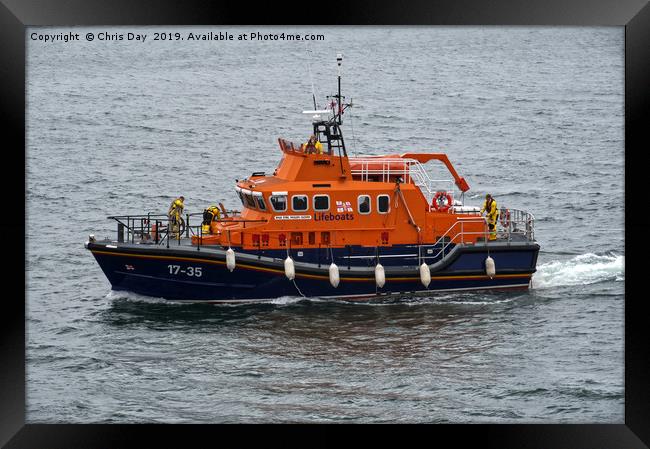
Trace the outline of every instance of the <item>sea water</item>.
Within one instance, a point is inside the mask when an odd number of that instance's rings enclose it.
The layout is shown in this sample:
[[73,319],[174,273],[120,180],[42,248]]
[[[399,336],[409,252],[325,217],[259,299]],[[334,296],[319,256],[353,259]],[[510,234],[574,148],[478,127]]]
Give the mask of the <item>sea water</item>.
[[[622,27],[252,27],[146,27],[72,28],[29,28],[27,35],[27,287],[26,417],[28,422],[202,422],[323,422],[624,423],[624,105],[624,31]],[[347,150],[354,156],[429,151],[444,152],[471,187],[461,200],[479,207],[486,192],[492,193],[500,206],[527,210],[535,215],[535,236],[542,248],[529,292],[439,293],[367,305],[283,296],[269,304],[229,305],[181,305],[114,291],[83,243],[89,234],[114,237],[115,225],[107,215],[165,211],[173,198],[184,194],[187,212],[200,212],[213,202],[239,207],[233,183],[257,171],[272,172],[281,158],[277,137],[302,142],[312,133],[309,118],[300,112],[313,108],[312,92],[322,108],[336,89],[336,53],[343,53],[342,90],[354,106],[343,116]],[[324,40],[237,40],[238,35],[275,34],[324,35]],[[30,39],[31,32],[54,36],[77,32],[79,40]],[[234,39],[185,39],[189,35],[233,35]],[[450,177],[431,163],[436,180]],[[99,33],[124,39],[98,39]],[[147,38],[128,40],[129,33]]]

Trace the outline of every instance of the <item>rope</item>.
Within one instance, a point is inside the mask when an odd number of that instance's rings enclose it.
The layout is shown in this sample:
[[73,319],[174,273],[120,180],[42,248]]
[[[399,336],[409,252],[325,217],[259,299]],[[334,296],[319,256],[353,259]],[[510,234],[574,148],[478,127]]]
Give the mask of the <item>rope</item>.
[[295,279],[294,277],[293,283],[296,289],[301,296],[305,298],[306,297],[300,290],[297,285],[295,281]]
[[[292,278],[292,281],[295,287],[298,292],[302,297],[306,297],[301,291],[298,287],[295,281],[295,276],[293,280]],[[287,247],[287,257],[290,257],[289,247],[288,249]],[[294,266],[294,273],[295,271],[295,264]]]
[[409,217],[409,223],[414,226],[418,233],[418,235],[421,231],[420,227],[416,224],[411,214],[407,204],[403,197],[403,193],[401,191],[398,185],[397,190],[397,191],[401,199],[404,204]]

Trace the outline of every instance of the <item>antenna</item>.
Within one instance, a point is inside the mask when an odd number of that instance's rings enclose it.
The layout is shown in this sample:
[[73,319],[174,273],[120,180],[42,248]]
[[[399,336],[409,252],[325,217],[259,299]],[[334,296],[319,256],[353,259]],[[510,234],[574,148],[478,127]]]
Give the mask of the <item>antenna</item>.
[[314,110],[318,109],[316,104],[315,91],[313,78],[311,68],[311,52],[309,49],[307,42],[306,43],[306,49],[308,53],[308,67],[309,73],[312,89],[312,96],[313,100]]
[[342,124],[341,116],[342,112],[342,108],[341,85],[341,66],[343,58],[342,54],[338,52],[337,56],[338,84],[338,125]]

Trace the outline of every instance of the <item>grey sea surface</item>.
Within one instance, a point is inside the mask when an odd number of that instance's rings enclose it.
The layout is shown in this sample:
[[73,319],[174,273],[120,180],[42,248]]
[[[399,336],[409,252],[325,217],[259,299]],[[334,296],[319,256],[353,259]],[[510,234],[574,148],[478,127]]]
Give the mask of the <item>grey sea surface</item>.
[[[31,28],[27,32],[27,211],[27,421],[31,423],[209,423],[256,422],[611,423],[624,423],[624,29],[620,27],[267,27],[195,28],[191,27]],[[233,183],[255,171],[272,172],[280,159],[277,137],[302,142],[310,135],[310,121],[300,111],[312,108],[312,87],[321,106],[336,89],[336,53],[343,53],[342,92],[353,102],[343,126],[350,155],[433,151],[446,153],[471,188],[464,203],[479,206],[486,191],[494,195],[500,206],[532,211],[541,250],[531,289],[524,292],[437,293],[382,303],[360,304],[295,297],[276,298],[273,303],[232,306],[166,304],[159,300],[115,292],[83,244],[89,234],[114,237],[115,227],[107,215],[165,211],[173,197],[184,194],[188,212],[199,212],[216,201],[239,207]],[[323,33],[325,41],[238,41],[239,33]],[[31,40],[32,33],[55,34],[79,32],[80,42]],[[234,41],[188,41],[187,34],[217,32],[234,34]],[[180,33],[184,40],[154,40],[155,33]],[[98,40],[100,32],[125,35],[124,40]],[[128,41],[128,32],[147,34],[146,41]]]

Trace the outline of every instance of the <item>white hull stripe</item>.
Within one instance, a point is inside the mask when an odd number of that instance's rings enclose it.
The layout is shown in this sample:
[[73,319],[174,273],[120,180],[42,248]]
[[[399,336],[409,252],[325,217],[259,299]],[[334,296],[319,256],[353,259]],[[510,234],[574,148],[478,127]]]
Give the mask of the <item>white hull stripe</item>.
[[[419,255],[415,254],[399,254],[395,255],[379,255],[379,258],[385,258],[404,257],[416,257]],[[368,255],[366,256],[345,256],[346,258],[353,259],[360,258],[373,259],[377,257],[378,256],[372,255]]]

